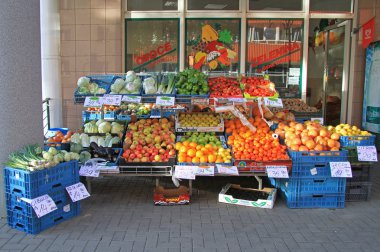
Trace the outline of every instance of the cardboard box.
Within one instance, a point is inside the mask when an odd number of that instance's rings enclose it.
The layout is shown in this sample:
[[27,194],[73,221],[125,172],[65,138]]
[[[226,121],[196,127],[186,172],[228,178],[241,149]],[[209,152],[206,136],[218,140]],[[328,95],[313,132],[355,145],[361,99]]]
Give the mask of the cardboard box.
[[[274,205],[276,199],[277,189],[273,188],[265,188],[262,190],[255,189],[249,188],[244,188],[239,185],[233,184],[227,184],[221,191],[219,194],[219,202],[232,204],[245,206],[263,208],[271,209],[275,206]],[[235,198],[233,195],[229,194],[231,192],[231,188],[234,192],[239,191],[246,194],[250,192],[252,193],[252,195],[259,193],[264,193],[268,194],[268,195],[267,199],[257,199],[256,201],[247,199],[240,199],[235,194]]]
[[189,190],[188,188],[184,186],[180,186],[179,188],[170,189],[166,189],[161,186],[159,186],[155,188],[154,193],[154,204],[163,206],[170,205],[185,205],[190,203],[190,197]]

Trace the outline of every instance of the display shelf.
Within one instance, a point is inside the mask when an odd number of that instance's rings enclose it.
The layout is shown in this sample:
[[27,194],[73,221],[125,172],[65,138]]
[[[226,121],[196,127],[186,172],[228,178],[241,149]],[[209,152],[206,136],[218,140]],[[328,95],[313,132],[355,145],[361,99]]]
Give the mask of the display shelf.
[[100,173],[101,176],[172,176],[172,166],[119,166],[119,173],[109,172],[105,171]]

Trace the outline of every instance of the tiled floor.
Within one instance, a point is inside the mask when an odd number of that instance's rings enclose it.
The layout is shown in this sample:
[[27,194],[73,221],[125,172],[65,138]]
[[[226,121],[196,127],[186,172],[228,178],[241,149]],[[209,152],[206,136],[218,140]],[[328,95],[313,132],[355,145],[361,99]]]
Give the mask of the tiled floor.
[[[82,202],[82,212],[80,216],[52,228],[35,236],[28,235],[9,228],[3,219],[0,224],[0,251],[160,251],[232,251],[338,251],[380,251],[380,173],[374,168],[372,199],[367,202],[347,203],[345,209],[332,210],[326,209],[288,209],[285,205],[283,199],[278,199],[274,209],[269,210],[229,205],[217,202],[217,194],[227,182],[234,182],[255,185],[254,179],[240,178],[206,178],[196,179],[191,206],[155,207],[152,203],[152,191],[154,187],[154,180],[150,178],[108,178],[94,181],[92,196]],[[171,185],[171,180],[167,179],[162,182]]]

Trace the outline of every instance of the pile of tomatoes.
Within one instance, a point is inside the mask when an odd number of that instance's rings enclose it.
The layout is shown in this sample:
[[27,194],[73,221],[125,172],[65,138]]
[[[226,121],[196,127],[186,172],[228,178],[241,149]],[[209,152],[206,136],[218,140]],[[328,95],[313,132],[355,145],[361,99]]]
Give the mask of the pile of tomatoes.
[[256,77],[247,77],[242,79],[242,83],[245,85],[244,92],[254,97],[270,97],[275,95],[275,91],[274,91],[269,88],[269,84],[272,83],[268,80],[263,79],[265,78],[254,76]]
[[48,146],[55,146],[50,144],[53,143],[69,143],[71,140],[71,136],[75,133],[71,131],[68,131],[65,136],[61,131],[57,131],[53,137],[48,138],[47,143]]
[[218,77],[214,78],[209,78],[208,83],[211,91],[210,96],[211,98],[215,97],[230,98],[228,97],[235,98],[241,98],[243,97],[242,92],[240,88],[240,84],[238,80],[233,78],[221,77]]

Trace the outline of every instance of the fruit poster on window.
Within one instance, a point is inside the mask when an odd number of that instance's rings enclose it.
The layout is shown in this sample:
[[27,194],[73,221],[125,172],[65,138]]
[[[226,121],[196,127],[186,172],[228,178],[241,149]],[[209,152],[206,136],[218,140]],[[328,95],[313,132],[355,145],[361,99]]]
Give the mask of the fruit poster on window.
[[193,57],[192,67],[196,69],[200,69],[205,66],[210,70],[223,69],[230,68],[231,64],[238,62],[238,49],[239,45],[237,37],[231,30],[227,28],[223,28],[222,24],[216,23],[214,25],[207,23],[202,23],[201,26],[201,31],[200,36],[194,37],[189,41],[188,46],[191,46],[192,51],[191,54]]

